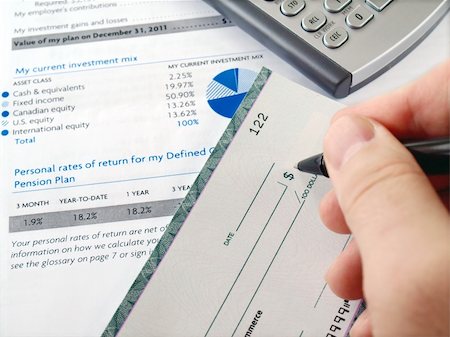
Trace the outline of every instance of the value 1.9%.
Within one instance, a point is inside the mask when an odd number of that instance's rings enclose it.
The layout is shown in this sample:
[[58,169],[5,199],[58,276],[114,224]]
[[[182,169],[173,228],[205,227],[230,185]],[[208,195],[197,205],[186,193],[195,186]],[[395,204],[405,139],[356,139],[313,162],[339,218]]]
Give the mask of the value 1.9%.
[[43,218],[41,217],[37,217],[39,218],[24,219],[24,225],[27,226],[39,226],[43,224]]

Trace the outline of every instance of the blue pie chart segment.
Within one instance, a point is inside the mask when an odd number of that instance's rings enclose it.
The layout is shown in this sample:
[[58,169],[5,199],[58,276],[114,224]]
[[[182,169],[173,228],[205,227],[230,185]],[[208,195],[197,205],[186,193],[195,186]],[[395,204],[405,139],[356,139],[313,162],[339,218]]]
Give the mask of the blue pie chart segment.
[[206,95],[208,103],[213,110],[220,115],[229,118],[233,116],[240,104],[251,87],[257,75],[256,72],[247,69],[233,68],[235,69],[230,69],[223,72],[214,77],[210,84],[208,85]]

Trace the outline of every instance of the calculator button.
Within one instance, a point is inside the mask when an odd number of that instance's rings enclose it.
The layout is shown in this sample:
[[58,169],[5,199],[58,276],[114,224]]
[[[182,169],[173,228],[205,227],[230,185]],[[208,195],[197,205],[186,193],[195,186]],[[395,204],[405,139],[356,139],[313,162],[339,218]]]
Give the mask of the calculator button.
[[323,38],[323,42],[325,46],[332,49],[337,48],[343,45],[348,39],[348,33],[345,29],[341,27],[338,27],[331,30],[325,34]]
[[302,27],[305,31],[312,32],[314,32],[318,30],[326,23],[327,19],[325,15],[321,12],[320,11],[316,11],[303,18],[301,23]]
[[374,16],[369,10],[362,6],[357,6],[356,9],[351,12],[346,18],[346,24],[350,27],[356,29],[361,28],[367,24]]
[[282,13],[287,16],[294,16],[301,12],[305,7],[305,1],[303,0],[284,0],[281,4],[280,8]]
[[326,10],[332,13],[336,13],[339,12],[347,6],[352,0],[324,0],[324,6]]
[[387,5],[393,1],[394,0],[366,0],[366,3],[373,8],[378,11],[382,11]]

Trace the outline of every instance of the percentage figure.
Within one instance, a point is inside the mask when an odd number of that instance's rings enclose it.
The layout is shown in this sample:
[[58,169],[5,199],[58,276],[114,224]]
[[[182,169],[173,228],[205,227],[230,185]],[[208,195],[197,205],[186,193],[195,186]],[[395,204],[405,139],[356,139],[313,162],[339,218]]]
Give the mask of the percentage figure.
[[185,91],[183,92],[179,92],[178,94],[178,98],[184,98],[195,97],[195,92],[193,91]]
[[43,224],[43,218],[41,217],[38,218],[24,219],[24,225],[27,226],[39,226]]
[[192,76],[192,72],[180,72],[178,73],[173,73],[169,74],[169,80],[172,81],[178,81],[186,79],[190,79],[194,76]]
[[[165,95],[168,117],[176,119],[184,119],[189,120],[189,118],[197,116],[196,103],[196,98],[195,83],[193,79],[193,73],[188,71],[169,73],[169,80],[165,85],[166,90]],[[181,126],[198,125],[198,121],[181,121],[177,123]]]
[[143,207],[139,207],[127,208],[128,215],[139,215],[148,214],[152,213],[152,209],[151,206],[141,206]]
[[79,213],[73,214],[75,222],[76,221],[84,221],[95,220],[99,217],[97,217],[97,212],[88,212],[84,213]]
[[165,84],[166,91],[167,90],[174,90],[187,89],[194,88],[194,82],[192,81],[183,81],[179,82],[173,82]]
[[182,127],[191,126],[199,125],[199,120],[197,119],[186,119],[188,120],[177,121],[178,127]]
[[173,111],[169,112],[169,118],[183,118],[197,115],[197,111],[194,109],[185,109],[187,110]]
[[195,97],[195,92],[193,91],[183,91],[176,93],[177,92],[167,93],[166,94],[166,100],[171,101],[169,100],[174,100],[186,98]]
[[187,108],[196,106],[196,104],[195,100],[191,100],[189,101],[168,102],[166,106],[170,109]]

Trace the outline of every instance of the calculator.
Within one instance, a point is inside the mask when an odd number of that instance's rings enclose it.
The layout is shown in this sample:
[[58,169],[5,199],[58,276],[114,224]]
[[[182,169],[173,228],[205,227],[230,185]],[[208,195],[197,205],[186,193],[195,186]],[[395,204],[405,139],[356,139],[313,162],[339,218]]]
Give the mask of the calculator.
[[450,0],[204,0],[226,17],[239,26],[334,96],[338,98],[344,97],[365,85],[391,67],[422,41],[446,14],[450,6]]

